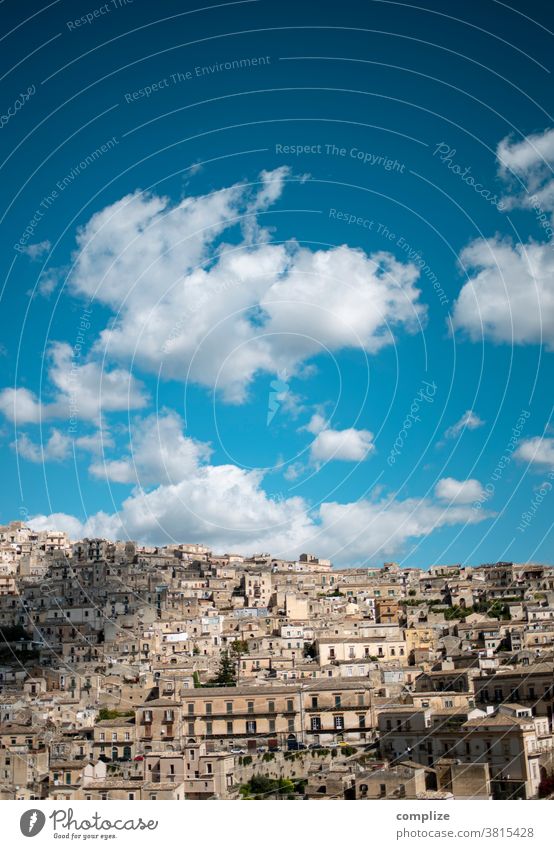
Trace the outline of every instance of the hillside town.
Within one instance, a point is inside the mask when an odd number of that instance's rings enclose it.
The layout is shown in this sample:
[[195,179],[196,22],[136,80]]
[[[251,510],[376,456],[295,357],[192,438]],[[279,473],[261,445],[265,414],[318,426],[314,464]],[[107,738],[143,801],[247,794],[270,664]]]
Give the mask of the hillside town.
[[455,565],[409,568],[386,562],[381,568],[334,568],[330,561],[304,552],[295,560],[274,559],[270,554],[215,553],[202,544],[174,544],[158,547],[98,539],[71,541],[64,532],[33,530],[20,521],[0,527],[0,798],[25,800],[402,799],[542,799],[554,795],[553,718],[554,692],[554,567],[536,563],[501,562],[472,566]]

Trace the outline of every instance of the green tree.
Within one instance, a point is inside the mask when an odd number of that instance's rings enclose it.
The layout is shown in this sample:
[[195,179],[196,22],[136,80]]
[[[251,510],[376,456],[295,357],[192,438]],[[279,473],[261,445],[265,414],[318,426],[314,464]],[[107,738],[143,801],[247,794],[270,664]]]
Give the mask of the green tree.
[[229,687],[236,686],[236,665],[234,661],[227,650],[223,650],[221,654],[218,672],[216,676],[208,682],[208,686],[214,686]]
[[237,639],[231,643],[231,651],[233,655],[239,657],[245,654],[249,653],[249,650],[247,641],[242,639]]

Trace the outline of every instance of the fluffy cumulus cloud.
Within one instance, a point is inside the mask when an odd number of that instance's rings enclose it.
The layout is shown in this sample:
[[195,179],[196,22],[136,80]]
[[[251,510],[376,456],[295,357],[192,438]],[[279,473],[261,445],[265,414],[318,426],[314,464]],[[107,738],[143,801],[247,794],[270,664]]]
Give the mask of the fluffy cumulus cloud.
[[511,174],[518,177],[524,177],[526,181],[531,181],[533,188],[540,182],[551,179],[553,175],[548,165],[554,161],[554,129],[549,129],[543,132],[529,135],[519,142],[510,137],[504,138],[497,146],[497,158],[502,175]]
[[[129,372],[130,364],[144,372],[221,391],[227,402],[242,403],[256,374],[299,376],[314,355],[356,348],[371,354],[392,343],[399,332],[417,332],[426,315],[419,301],[418,269],[382,251],[371,255],[345,246],[313,250],[294,242],[272,243],[266,222],[290,175],[286,167],[261,174],[256,184],[239,183],[224,190],[173,204],[165,197],[136,192],[95,214],[79,231],[71,268],[63,274],[71,294],[100,303],[114,314],[89,351],[75,365],[71,346],[58,342],[51,347],[47,368],[47,395],[40,399],[26,387],[0,391],[0,410],[20,424],[73,415],[103,428],[110,412],[147,409],[148,398],[143,384]],[[293,557],[303,550],[319,550],[346,565],[394,554],[440,527],[483,521],[486,512],[471,510],[463,497],[410,499],[385,498],[381,492],[356,503],[327,502],[314,507],[301,497],[269,495],[263,473],[212,461],[210,446],[192,439],[177,413],[163,409],[156,417],[140,412],[131,422],[127,449],[119,453],[97,433],[82,437],[81,449],[96,453],[89,467],[92,476],[129,485],[129,493],[116,513],[99,512],[84,519],[58,513],[34,518],[32,526],[64,528],[73,538],[98,535],[160,544],[173,540],[202,540],[217,550],[269,551]],[[315,436],[309,453],[314,464],[331,459],[362,461],[374,450],[372,432],[353,427],[338,431],[321,417],[305,428]],[[45,449],[63,456],[67,446],[51,433]],[[23,442],[28,459],[37,459],[42,448]]]
[[453,325],[467,332],[473,340],[488,338],[495,342],[517,344],[544,343],[549,350],[554,349],[554,241],[553,237],[554,183],[552,166],[554,162],[554,130],[550,129],[543,133],[531,135],[518,142],[508,138],[500,142],[497,151],[500,175],[511,184],[506,201],[508,207],[529,209],[534,213],[539,238],[516,244],[500,237],[475,240],[461,253],[460,262],[468,278],[454,307]]
[[393,556],[404,549],[408,543],[414,542],[444,527],[455,525],[471,525],[491,515],[481,516],[467,504],[443,506],[428,498],[421,499],[411,498],[400,500],[383,498],[375,502],[364,500],[349,504],[329,503],[322,504],[319,513],[320,533],[313,538],[317,544],[320,540],[322,550],[331,551],[337,563],[359,563],[367,560]]
[[13,448],[17,451],[19,455],[31,462],[38,463],[42,463],[50,461],[61,461],[66,459],[69,455],[71,446],[71,442],[68,436],[57,429],[53,429],[50,436],[47,441],[41,444],[37,444],[32,441],[27,434],[21,434],[13,444]]
[[147,402],[147,396],[142,383],[124,368],[104,366],[100,361],[82,362],[74,358],[71,346],[65,343],[54,343],[49,350],[47,370],[48,388],[47,397],[41,398],[24,387],[6,388],[0,392],[0,411],[9,419],[19,424],[34,423],[50,419],[68,419],[99,420],[102,413],[143,408]]
[[485,423],[473,410],[469,409],[461,416],[461,418],[446,430],[445,435],[446,438],[457,438],[460,434],[466,430],[474,430],[482,427]]
[[[316,436],[310,446],[310,459],[315,465],[333,460],[356,461],[363,461],[376,450],[373,441],[373,434],[367,430],[352,428],[337,430],[330,427],[328,420],[319,412],[315,412],[307,424],[299,428],[299,432],[306,431]],[[286,473],[286,479],[293,480],[298,476],[298,465],[293,463]]]
[[211,450],[209,446],[186,436],[183,432],[183,422],[177,414],[169,410],[137,421],[132,428],[128,454],[122,458],[111,460],[105,458],[95,461],[90,468],[92,475],[120,483],[136,483],[142,486],[154,484],[179,482],[195,474],[198,470],[199,464],[210,456]]
[[[72,515],[35,516],[31,523],[36,528],[54,527],[65,530],[74,538],[98,535],[114,538],[130,538],[158,544],[174,540],[203,540],[219,550],[267,551],[291,557],[306,549],[324,551],[332,555],[337,563],[353,564],[399,552],[410,542],[446,525],[472,523],[487,517],[462,503],[445,504],[429,499],[404,499],[384,498],[344,504],[326,502],[314,510],[302,497],[273,497],[265,491],[263,474],[258,471],[249,471],[230,464],[211,465],[209,447],[186,437],[181,419],[174,412],[166,411],[156,421],[152,416],[138,421],[132,429],[132,450],[126,458],[97,464],[96,472],[114,480],[134,483],[133,490],[115,514],[98,513],[81,522]],[[168,449],[165,438],[170,438],[173,450]]]
[[454,313],[454,326],[465,330],[473,341],[486,337],[495,342],[516,344],[543,343],[550,349],[554,349],[554,251],[551,243],[525,243],[514,244],[498,238],[476,240],[463,250],[460,259],[469,276],[469,281],[464,285],[456,302]]
[[310,451],[312,459],[318,463],[332,460],[361,461],[376,449],[373,443],[373,434],[369,431],[349,428],[342,430],[325,429],[318,433],[311,445]]
[[537,436],[521,442],[516,451],[515,456],[521,461],[536,467],[540,470],[554,470],[554,438]]
[[19,388],[6,388],[0,391],[0,411],[4,416],[12,421],[22,423],[31,423],[35,424],[40,422],[42,413],[42,406],[39,400],[34,393],[24,387]]
[[484,494],[484,490],[480,482],[475,479],[469,479],[462,482],[451,477],[440,479],[435,488],[435,496],[442,501],[454,504],[465,505],[481,499]]
[[96,535],[161,544],[171,541],[203,540],[219,551],[241,550],[247,552],[271,551],[275,556],[295,557],[305,549],[324,552],[338,564],[352,565],[398,554],[412,543],[445,526],[473,524],[490,516],[465,504],[442,505],[430,499],[412,499],[396,500],[384,498],[377,501],[363,500],[352,503],[325,502],[315,512],[300,498],[273,499],[263,491],[261,475],[231,466],[208,466],[196,478],[176,484],[159,486],[150,492],[138,491],[124,501],[118,514],[99,513],[80,523],[75,517],[62,514],[34,517],[29,524],[37,529],[54,528],[66,530],[73,538]]
[[[281,195],[289,172],[284,168],[262,173],[256,185],[237,184],[225,190],[171,204],[168,199],[137,192],[95,214],[79,232],[68,284],[72,293],[97,299],[118,313],[116,320],[102,332],[96,350],[122,362],[134,357],[138,366],[166,377],[221,389],[228,401],[241,402],[256,372],[293,374],[305,360],[324,350],[335,351],[352,347],[374,352],[393,341],[396,330],[416,331],[424,317],[424,307],[419,303],[418,270],[413,264],[399,262],[390,254],[381,252],[371,255],[346,246],[314,251],[290,241],[285,244],[270,244],[268,231],[256,222]],[[223,241],[240,224],[242,235],[237,245]]]
[[50,432],[48,437],[39,442],[33,441],[27,433],[21,433],[13,443],[11,447],[21,457],[31,462],[39,464],[49,462],[66,460],[76,449],[87,454],[97,455],[114,446],[113,437],[105,430],[100,430],[76,437],[70,433],[53,428]]

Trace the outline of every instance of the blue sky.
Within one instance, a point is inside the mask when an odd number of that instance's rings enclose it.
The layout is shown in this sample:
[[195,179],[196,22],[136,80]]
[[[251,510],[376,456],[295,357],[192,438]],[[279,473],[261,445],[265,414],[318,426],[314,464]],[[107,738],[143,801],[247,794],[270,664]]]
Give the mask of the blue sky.
[[288,558],[309,550],[345,566],[394,560],[413,566],[506,559],[550,561],[554,435],[551,424],[554,341],[554,125],[551,82],[552,46],[547,3],[428,4],[425,9],[392,2],[305,4],[258,2],[222,4],[200,10],[175,2],[58,2],[30,7],[8,0],[0,8],[3,34],[0,137],[2,269],[0,344],[0,521],[23,519],[36,526],[157,543],[205,541],[217,551],[268,551]]

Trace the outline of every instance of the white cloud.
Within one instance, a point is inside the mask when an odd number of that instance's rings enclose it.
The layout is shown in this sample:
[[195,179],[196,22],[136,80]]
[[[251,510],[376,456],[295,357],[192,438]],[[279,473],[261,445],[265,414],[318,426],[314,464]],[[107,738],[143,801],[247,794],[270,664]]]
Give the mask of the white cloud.
[[[329,427],[329,421],[319,412],[315,412],[308,423],[301,427],[298,431],[306,431],[315,435],[310,447],[310,458],[314,463],[326,462],[332,460],[361,461],[376,450],[373,442],[373,434],[367,430],[351,428],[341,430],[337,430]],[[288,479],[294,479],[295,469],[288,473]]]
[[[102,332],[96,350],[125,363],[134,357],[140,367],[164,377],[221,389],[228,401],[241,402],[257,372],[296,374],[307,359],[323,351],[358,347],[372,353],[393,342],[395,330],[417,331],[425,314],[416,285],[420,270],[381,251],[371,256],[346,246],[314,251],[292,242],[270,245],[268,228],[261,228],[253,216],[267,210],[281,196],[289,171],[283,168],[261,174],[257,185],[238,184],[206,196],[190,197],[173,207],[167,198],[135,193],[100,211],[79,231],[73,269],[67,277],[71,292],[96,299],[118,312],[116,321]],[[244,239],[237,245],[223,244],[222,235],[240,220]]]
[[462,432],[466,430],[474,430],[483,426],[486,423],[472,410],[468,408],[458,421],[447,429],[445,433],[445,438],[456,438]]
[[51,248],[51,243],[47,239],[39,243],[29,244],[21,248],[20,252],[26,254],[33,261],[41,258],[45,254],[49,252]]
[[[98,513],[80,523],[75,517],[58,514],[34,517],[32,527],[58,527],[76,537],[98,535],[113,538],[131,538],[158,544],[174,540],[203,540],[218,550],[270,551],[276,555],[295,556],[302,550],[317,550],[333,556],[337,562],[351,564],[371,557],[388,556],[402,549],[411,540],[416,540],[445,525],[472,523],[487,518],[487,514],[456,504],[440,505],[430,499],[398,501],[376,492],[374,501],[365,500],[351,504],[325,503],[315,510],[301,497],[273,497],[264,492],[262,472],[248,471],[229,464],[216,466],[209,463],[209,448],[184,436],[182,422],[175,412],[166,411],[156,420],[149,416],[133,428],[133,453],[127,458],[107,462],[106,469],[111,479],[137,484],[116,514]],[[168,438],[175,449],[170,453],[165,443]],[[148,492],[144,488],[145,482],[154,486]]]
[[310,511],[302,498],[273,500],[262,491],[260,474],[242,470],[232,466],[211,467],[194,480],[157,488],[149,493],[138,491],[124,502],[118,515],[96,514],[80,524],[75,517],[61,514],[34,517],[30,523],[32,527],[65,529],[74,538],[95,535],[116,539],[129,538],[155,544],[171,541],[204,541],[218,551],[237,549],[247,552],[270,551],[276,556],[294,557],[304,550],[314,550],[332,558],[336,564],[352,565],[398,554],[408,543],[422,538],[445,526],[473,524],[488,518],[492,514],[473,510],[468,504],[440,505],[429,499],[407,499],[400,501],[384,498],[376,502],[364,500],[346,504],[324,502],[317,511]]
[[305,430],[313,434],[317,434],[326,429],[328,423],[326,418],[319,412],[315,412],[312,416],[308,424],[298,429],[301,431]]
[[352,564],[390,557],[405,549],[408,542],[416,541],[446,526],[475,524],[482,518],[489,518],[491,514],[482,517],[468,505],[441,506],[428,499],[414,499],[396,500],[384,498],[376,502],[362,500],[351,504],[323,503],[319,512],[322,532],[314,538],[316,546],[321,543],[322,550],[331,552],[337,562]]
[[515,452],[515,456],[522,461],[538,467],[541,470],[554,469],[554,439],[546,437],[533,437],[522,441]]
[[514,174],[527,178],[536,175],[537,171],[544,172],[548,163],[554,161],[554,129],[549,129],[542,133],[533,134],[526,137],[521,141],[515,141],[508,137],[504,138],[497,147],[497,156],[502,174],[509,170]]
[[26,434],[21,434],[12,446],[17,453],[30,462],[41,463],[52,461],[60,461],[64,460],[69,456],[71,448],[71,441],[69,437],[56,429],[53,429],[49,438],[45,443],[39,444],[34,443]]
[[465,330],[474,341],[486,338],[498,343],[523,344],[543,344],[554,351],[554,249],[552,214],[554,210],[554,183],[552,166],[554,162],[554,128],[542,133],[531,135],[518,142],[506,137],[498,146],[497,153],[501,177],[511,180],[510,193],[504,200],[507,207],[533,210],[538,239],[515,244],[498,237],[473,241],[461,254],[460,260],[469,277],[455,304],[453,318],[454,326]]
[[6,388],[0,391],[0,410],[5,417],[13,421],[20,423],[38,423],[41,418],[41,404],[34,393],[24,388]]
[[23,387],[0,390],[0,410],[7,418],[20,424],[37,423],[43,420],[69,418],[98,421],[103,413],[121,410],[139,409],[145,406],[147,399],[143,384],[125,369],[104,367],[97,361],[83,362],[74,359],[72,349],[68,344],[59,342],[52,345],[49,352],[49,362],[47,372],[53,400],[39,399],[34,393]]
[[35,442],[25,433],[18,434],[17,440],[13,442],[11,447],[22,457],[28,461],[41,464],[52,461],[61,461],[66,459],[72,452],[74,448],[93,454],[98,454],[114,445],[113,438],[105,429],[77,437],[53,428],[48,439],[39,443]]
[[120,526],[117,520],[102,511],[83,522],[73,516],[63,513],[53,513],[47,516],[43,515],[38,515],[28,520],[28,526],[35,530],[56,530],[65,531],[73,541],[85,538],[104,537],[112,539],[117,539]]
[[137,483],[143,486],[154,484],[179,482],[188,476],[196,474],[201,463],[209,458],[211,449],[206,445],[183,435],[183,423],[179,416],[172,411],[164,411],[158,415],[152,415],[135,423],[132,430],[128,456],[115,460],[99,460],[91,465],[90,470],[95,477],[105,477],[115,482],[124,483]]
[[436,497],[443,501],[453,504],[465,505],[482,499],[484,494],[484,490],[480,482],[475,479],[469,479],[462,482],[450,477],[438,480],[435,490]]
[[375,447],[373,443],[373,434],[367,430],[358,430],[354,428],[349,428],[342,430],[325,429],[320,431],[312,442],[310,450],[312,459],[317,462],[326,462],[332,460],[361,461],[367,458],[369,454],[375,451]]
[[106,449],[114,447],[114,439],[106,428],[102,427],[97,431],[74,438],[74,444],[81,449],[92,454],[102,454]]
[[469,281],[463,287],[455,304],[453,319],[454,327],[466,330],[472,340],[477,341],[484,337],[496,342],[504,342],[513,344],[544,343],[550,350],[554,350],[554,251],[551,243],[530,243],[513,245],[499,237],[486,240],[480,239],[470,244],[462,253],[460,258],[469,275]]

